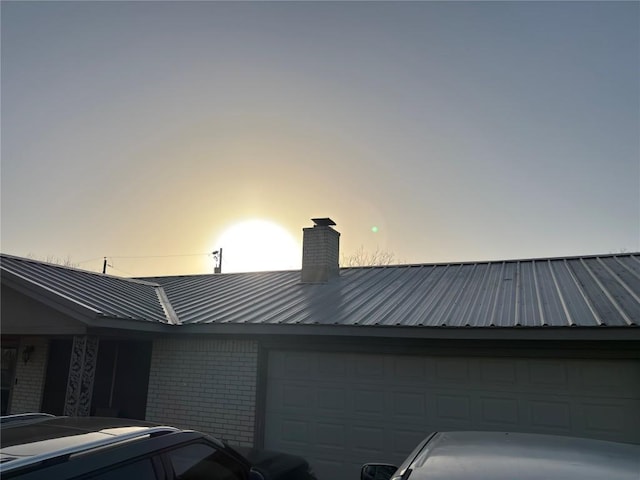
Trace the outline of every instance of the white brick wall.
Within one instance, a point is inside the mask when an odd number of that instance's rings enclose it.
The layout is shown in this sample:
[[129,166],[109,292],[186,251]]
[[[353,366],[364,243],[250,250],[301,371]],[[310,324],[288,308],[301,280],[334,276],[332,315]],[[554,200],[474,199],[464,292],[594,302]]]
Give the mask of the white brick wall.
[[[22,337],[18,348],[16,366],[16,371],[10,406],[10,414],[33,412],[39,412],[41,407],[41,403],[44,385],[47,359],[48,355],[48,342],[46,338],[40,337]],[[31,355],[29,361],[25,364],[22,358],[22,351],[26,345],[31,345],[35,348]]]
[[149,384],[146,417],[149,421],[198,430],[239,445],[252,446],[254,438],[258,352],[256,341],[188,338],[184,339],[162,339],[154,340]]

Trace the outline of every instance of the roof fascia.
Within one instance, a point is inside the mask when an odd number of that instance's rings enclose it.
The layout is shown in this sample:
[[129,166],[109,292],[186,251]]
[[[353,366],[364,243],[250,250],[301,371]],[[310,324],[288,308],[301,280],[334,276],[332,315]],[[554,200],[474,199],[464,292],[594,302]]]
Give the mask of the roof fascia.
[[101,332],[106,333],[110,331],[117,330],[132,332],[173,333],[181,329],[175,329],[176,325],[166,324],[152,321],[142,320],[123,319],[99,315],[92,323],[90,330],[90,332]]
[[41,326],[28,327],[22,326],[18,327],[14,326],[8,326],[3,323],[2,328],[2,335],[14,335],[19,336],[32,335],[36,335],[40,336],[45,335],[65,336],[70,335],[85,335],[87,332],[87,324],[76,327],[54,325],[49,327]]
[[312,325],[217,324],[183,325],[176,329],[172,329],[172,333],[187,334],[269,335],[301,335],[335,337],[409,338],[430,339],[487,340],[534,340],[538,341],[553,340],[619,340],[640,341],[640,328],[636,327],[481,327],[432,327],[370,326]]

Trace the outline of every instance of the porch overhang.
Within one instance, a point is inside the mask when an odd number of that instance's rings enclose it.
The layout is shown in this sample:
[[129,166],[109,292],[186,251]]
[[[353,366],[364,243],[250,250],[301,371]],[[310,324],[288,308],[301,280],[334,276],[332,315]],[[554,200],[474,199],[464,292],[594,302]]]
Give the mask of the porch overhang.
[[47,287],[8,270],[2,269],[1,274],[2,298],[2,335],[84,335],[94,328],[107,329],[116,329],[130,331],[165,331],[166,325],[141,319],[119,318],[107,315],[90,306],[60,294]]

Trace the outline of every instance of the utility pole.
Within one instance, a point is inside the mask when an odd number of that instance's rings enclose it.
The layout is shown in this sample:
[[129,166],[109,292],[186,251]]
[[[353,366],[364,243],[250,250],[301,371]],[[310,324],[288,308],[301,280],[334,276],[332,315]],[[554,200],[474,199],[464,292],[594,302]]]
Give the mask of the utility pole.
[[220,248],[220,249],[213,252],[212,253],[215,262],[214,269],[214,273],[218,273],[217,274],[221,273],[222,259],[222,248]]

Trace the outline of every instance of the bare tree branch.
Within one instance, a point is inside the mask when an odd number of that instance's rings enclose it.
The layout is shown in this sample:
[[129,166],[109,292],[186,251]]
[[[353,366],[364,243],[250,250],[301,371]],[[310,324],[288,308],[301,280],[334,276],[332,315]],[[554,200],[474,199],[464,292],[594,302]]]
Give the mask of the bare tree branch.
[[52,255],[47,255],[44,259],[40,256],[29,253],[27,256],[27,258],[44,262],[63,266],[73,268],[78,268],[80,264],[73,262],[70,256],[63,258]]
[[362,245],[360,248],[350,255],[343,255],[341,261],[341,266],[345,267],[368,266],[380,266],[391,265],[395,263],[398,263],[396,259],[395,253],[387,251],[381,250],[378,246],[375,251],[366,251]]

